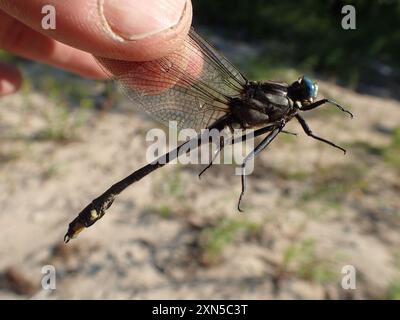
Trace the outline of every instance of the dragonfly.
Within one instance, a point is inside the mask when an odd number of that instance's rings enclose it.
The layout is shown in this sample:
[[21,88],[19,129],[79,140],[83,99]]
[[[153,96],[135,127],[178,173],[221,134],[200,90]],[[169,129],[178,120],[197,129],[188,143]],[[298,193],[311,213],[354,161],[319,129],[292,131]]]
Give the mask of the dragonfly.
[[[275,81],[250,81],[225,57],[191,28],[188,35],[177,50],[165,57],[153,61],[139,62],[124,61],[95,57],[105,70],[120,86],[136,107],[167,126],[170,121],[176,121],[178,128],[191,128],[199,132],[203,129],[230,130],[237,128],[243,131],[243,135],[235,138],[233,135],[226,141],[222,138],[218,147],[218,153],[227,145],[246,140],[249,136],[246,130],[252,130],[251,138],[262,137],[261,141],[245,158],[241,166],[241,191],[238,203],[238,210],[242,212],[241,203],[247,187],[246,165],[271,144],[280,133],[288,133],[284,129],[288,122],[295,118],[307,135],[346,153],[345,149],[326,139],[315,135],[301,114],[318,108],[326,104],[330,104],[353,117],[352,113],[330,98],[317,100],[318,84],[304,75],[291,84]],[[130,186],[176,158],[188,143],[195,141],[197,146],[203,141],[200,132],[197,137],[183,143],[173,150],[161,156],[158,160],[149,163],[113,185],[102,194],[87,205],[69,225],[64,239],[65,243],[76,237],[83,230],[91,226],[102,218],[113,203],[118,195]],[[200,175],[211,167],[215,158],[214,157]]]

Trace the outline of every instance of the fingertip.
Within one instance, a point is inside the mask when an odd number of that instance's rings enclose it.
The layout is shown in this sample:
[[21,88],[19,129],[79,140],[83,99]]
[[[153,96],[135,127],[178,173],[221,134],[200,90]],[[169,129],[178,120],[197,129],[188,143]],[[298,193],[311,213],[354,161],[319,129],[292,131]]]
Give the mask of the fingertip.
[[1,63],[0,64],[0,96],[11,94],[15,92],[21,87],[22,83],[22,76],[18,69],[12,66]]

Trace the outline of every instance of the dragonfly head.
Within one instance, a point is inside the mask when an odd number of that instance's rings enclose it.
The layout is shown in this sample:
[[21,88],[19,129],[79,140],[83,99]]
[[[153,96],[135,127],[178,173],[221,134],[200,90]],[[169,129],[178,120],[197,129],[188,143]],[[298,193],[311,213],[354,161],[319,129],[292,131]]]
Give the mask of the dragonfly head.
[[296,102],[300,103],[302,105],[307,105],[313,103],[318,93],[318,85],[313,81],[307,77],[303,76],[293,83],[288,87],[288,94],[289,98]]

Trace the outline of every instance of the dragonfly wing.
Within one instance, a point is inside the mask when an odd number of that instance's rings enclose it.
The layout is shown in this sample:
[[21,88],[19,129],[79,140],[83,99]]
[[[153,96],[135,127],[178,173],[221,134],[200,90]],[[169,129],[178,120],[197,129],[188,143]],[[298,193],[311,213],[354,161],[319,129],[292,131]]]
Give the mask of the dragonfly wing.
[[136,107],[144,111],[157,120],[167,125],[172,121],[176,121],[178,128],[191,128],[198,131],[207,127],[222,116],[229,112],[229,99],[240,96],[247,81],[243,75],[224,57],[213,48],[192,29],[179,49],[166,57],[154,61],[140,62],[123,61],[105,58],[96,58],[102,66],[118,83]]

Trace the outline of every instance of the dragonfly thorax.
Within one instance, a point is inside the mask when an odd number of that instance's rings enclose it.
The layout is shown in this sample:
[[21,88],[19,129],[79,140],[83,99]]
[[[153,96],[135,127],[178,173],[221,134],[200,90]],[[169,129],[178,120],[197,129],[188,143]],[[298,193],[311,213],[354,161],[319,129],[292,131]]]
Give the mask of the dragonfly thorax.
[[295,110],[293,103],[287,95],[287,85],[275,82],[265,82],[261,83],[251,82],[245,89],[242,97],[233,99],[231,105],[231,111],[234,118],[244,128],[258,127],[266,124],[278,121],[282,119],[286,119],[288,114],[291,114],[292,109]]

